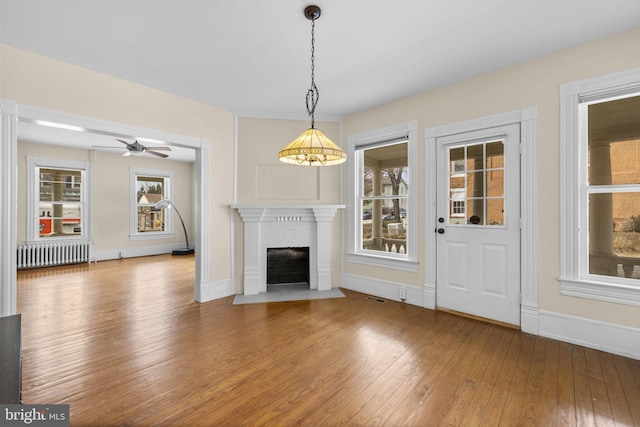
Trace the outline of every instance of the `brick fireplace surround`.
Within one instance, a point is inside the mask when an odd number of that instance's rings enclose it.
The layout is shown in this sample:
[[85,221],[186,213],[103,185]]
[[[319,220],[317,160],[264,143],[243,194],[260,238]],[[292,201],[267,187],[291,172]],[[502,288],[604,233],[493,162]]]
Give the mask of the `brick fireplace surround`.
[[331,265],[330,261],[331,245],[331,223],[337,210],[345,207],[342,205],[234,205],[233,208],[238,210],[244,224],[244,295],[256,295],[267,290],[266,268],[268,248],[309,247],[310,289],[320,291],[331,290]]

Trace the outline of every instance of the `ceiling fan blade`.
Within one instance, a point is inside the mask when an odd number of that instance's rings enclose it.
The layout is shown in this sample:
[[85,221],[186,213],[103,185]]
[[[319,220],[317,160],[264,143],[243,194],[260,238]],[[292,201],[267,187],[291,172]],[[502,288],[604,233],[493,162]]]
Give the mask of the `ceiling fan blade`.
[[167,158],[168,156],[167,154],[156,152],[152,150],[146,148],[145,153],[151,154],[162,158]]
[[128,142],[121,139],[116,138],[116,140],[124,144],[129,147],[134,148],[135,148],[135,145]]
[[105,146],[92,146],[92,148],[101,148],[114,149],[123,150],[121,149],[126,149],[125,147],[121,147]]
[[157,151],[171,151],[171,148],[167,146],[156,146],[152,147],[147,147],[147,149],[149,149]]

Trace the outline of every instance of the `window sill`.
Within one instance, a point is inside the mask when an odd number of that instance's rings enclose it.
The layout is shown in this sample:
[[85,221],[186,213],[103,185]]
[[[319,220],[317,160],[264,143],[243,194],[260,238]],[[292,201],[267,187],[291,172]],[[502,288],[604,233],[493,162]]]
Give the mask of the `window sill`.
[[582,280],[570,279],[561,279],[561,294],[571,296],[586,298],[603,301],[636,306],[640,306],[640,286],[634,286]]
[[416,260],[405,258],[398,258],[387,256],[357,253],[348,253],[348,261],[354,263],[386,268],[411,272],[417,272],[419,266]]

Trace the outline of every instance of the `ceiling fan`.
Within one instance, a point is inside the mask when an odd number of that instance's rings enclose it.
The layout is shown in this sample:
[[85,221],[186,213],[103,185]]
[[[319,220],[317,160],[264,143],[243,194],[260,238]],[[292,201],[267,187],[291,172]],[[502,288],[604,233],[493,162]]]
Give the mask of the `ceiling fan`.
[[168,155],[157,151],[171,151],[171,148],[166,146],[160,146],[149,148],[143,145],[136,140],[132,143],[127,142],[121,139],[116,139],[116,140],[126,145],[124,147],[98,146],[94,146],[95,148],[126,149],[126,151],[122,156],[141,155],[147,153],[155,156],[167,159]]

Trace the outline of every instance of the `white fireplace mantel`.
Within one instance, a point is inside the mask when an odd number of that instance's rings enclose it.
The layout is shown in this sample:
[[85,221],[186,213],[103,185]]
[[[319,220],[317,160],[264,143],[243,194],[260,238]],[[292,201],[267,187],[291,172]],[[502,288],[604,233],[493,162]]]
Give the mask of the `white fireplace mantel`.
[[234,205],[230,206],[237,210],[244,223],[244,295],[253,295],[267,291],[266,274],[267,248],[294,247],[309,247],[310,289],[315,289],[319,291],[331,290],[331,223],[338,209],[343,209],[345,205]]

